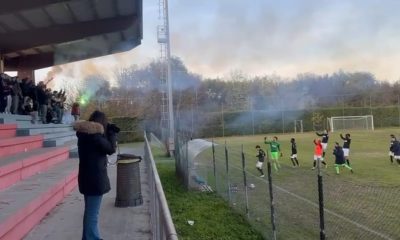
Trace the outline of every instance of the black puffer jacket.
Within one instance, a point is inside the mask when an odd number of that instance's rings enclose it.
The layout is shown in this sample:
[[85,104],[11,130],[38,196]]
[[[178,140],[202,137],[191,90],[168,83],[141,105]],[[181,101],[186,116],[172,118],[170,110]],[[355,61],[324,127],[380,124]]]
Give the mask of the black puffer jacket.
[[115,154],[115,146],[116,144],[111,141],[115,141],[115,138],[107,138],[104,134],[104,129],[102,125],[96,122],[84,121],[74,123],[74,128],[77,132],[78,142],[79,166],[78,181],[80,192],[85,195],[101,195],[110,191],[110,183],[107,172],[107,155]]

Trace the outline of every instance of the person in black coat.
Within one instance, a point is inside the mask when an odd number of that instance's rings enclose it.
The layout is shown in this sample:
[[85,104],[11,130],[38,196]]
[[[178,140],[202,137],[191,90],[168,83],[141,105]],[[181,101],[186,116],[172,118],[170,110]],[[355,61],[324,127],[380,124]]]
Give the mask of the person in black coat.
[[111,188],[107,172],[107,165],[108,161],[107,156],[116,152],[116,132],[109,129],[107,131],[108,122],[105,114],[99,111],[94,111],[91,115],[88,121],[76,122],[73,127],[76,131],[78,142],[79,167],[78,180],[79,190],[84,196],[85,206],[83,224],[83,231],[82,240],[97,239],[101,239],[98,228],[98,216],[103,194],[109,192]]

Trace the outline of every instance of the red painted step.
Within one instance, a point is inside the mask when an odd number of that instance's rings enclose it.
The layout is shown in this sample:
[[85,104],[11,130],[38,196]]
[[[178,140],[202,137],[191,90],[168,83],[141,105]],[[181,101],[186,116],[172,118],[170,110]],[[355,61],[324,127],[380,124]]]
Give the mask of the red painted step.
[[1,192],[0,211],[0,240],[16,240],[21,239],[36,225],[41,221],[41,219],[69,194],[77,185],[77,173],[78,159],[70,159],[63,162],[43,173],[35,175],[19,182],[13,186]]
[[65,160],[69,157],[69,147],[53,147],[51,148],[43,148],[32,150],[28,152],[25,152],[6,157],[0,158],[0,190],[4,189],[14,184],[23,179],[25,179],[39,172],[46,171],[54,165]]
[[17,124],[0,124],[0,139],[15,137],[16,135]]
[[41,148],[43,144],[43,136],[39,135],[34,135],[36,136],[31,136],[17,137],[2,139],[0,141],[0,158],[21,152],[25,152],[34,149]]

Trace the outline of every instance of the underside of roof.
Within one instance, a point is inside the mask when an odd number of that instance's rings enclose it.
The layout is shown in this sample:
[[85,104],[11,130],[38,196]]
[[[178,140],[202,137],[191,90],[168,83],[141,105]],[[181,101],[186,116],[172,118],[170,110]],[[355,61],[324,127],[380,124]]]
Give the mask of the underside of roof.
[[129,50],[141,44],[142,35],[142,0],[18,0],[0,0],[0,53],[4,61],[5,70],[10,71],[24,69],[37,69],[60,64],[102,56]]

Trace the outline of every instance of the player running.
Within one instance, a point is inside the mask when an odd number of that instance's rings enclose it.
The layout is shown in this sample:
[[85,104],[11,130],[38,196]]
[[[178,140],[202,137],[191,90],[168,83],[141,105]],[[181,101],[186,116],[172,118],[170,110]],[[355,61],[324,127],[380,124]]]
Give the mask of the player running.
[[277,173],[278,171],[278,169],[281,168],[279,161],[279,152],[282,157],[282,153],[280,153],[280,144],[277,140],[279,139],[275,136],[274,136],[272,141],[267,141],[267,137],[264,137],[264,142],[265,144],[269,144],[270,146],[271,155],[271,159],[273,163],[274,167]]
[[399,165],[400,168],[400,142],[396,139],[393,143],[392,147],[394,155],[394,159],[396,160]]
[[299,167],[299,163],[297,157],[297,146],[295,140],[295,138],[291,138],[291,154],[290,158],[292,162],[294,168],[295,166]]
[[390,137],[391,137],[389,151],[389,155],[391,163],[393,164],[394,155],[393,148],[393,143],[397,140],[395,136],[393,135],[395,134],[391,134]]
[[314,141],[313,141],[315,145],[314,152],[314,160],[312,170],[314,170],[316,166],[317,161],[321,161],[325,166],[325,168],[327,168],[327,164],[326,163],[323,159],[322,157],[323,149],[322,144],[320,139],[314,139]]
[[349,158],[350,148],[351,141],[350,134],[348,133],[346,133],[344,138],[342,134],[340,134],[341,139],[344,141],[343,146],[344,157],[346,161],[348,166],[350,166],[350,162]]
[[352,168],[348,165],[347,165],[345,161],[343,148],[340,146],[338,142],[336,142],[335,145],[335,147],[333,151],[333,155],[335,155],[335,166],[336,174],[339,174],[340,170],[339,171],[339,167],[345,167],[351,171],[352,174],[353,172]]
[[256,169],[261,173],[260,177],[264,177],[263,166],[263,162],[264,164],[266,154],[265,154],[264,150],[261,149],[259,145],[256,145],[257,155],[255,156],[259,159],[258,160],[256,164]]
[[324,159],[326,150],[328,145],[329,135],[327,129],[326,129],[322,132],[324,133],[320,133],[316,132],[316,135],[322,137],[322,144],[323,150],[322,159]]

